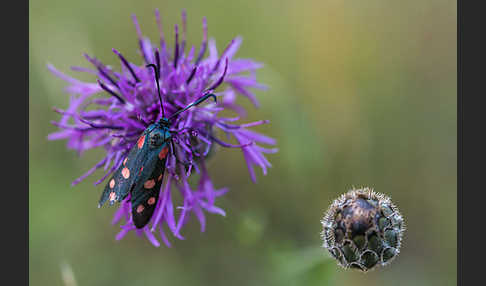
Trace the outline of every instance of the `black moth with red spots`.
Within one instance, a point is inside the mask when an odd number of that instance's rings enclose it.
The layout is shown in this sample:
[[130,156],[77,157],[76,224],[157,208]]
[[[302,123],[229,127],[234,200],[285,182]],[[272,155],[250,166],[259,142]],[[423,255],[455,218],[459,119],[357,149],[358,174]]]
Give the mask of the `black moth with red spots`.
[[99,202],[99,208],[108,200],[111,206],[116,202],[120,202],[127,197],[129,193],[131,194],[132,218],[134,225],[138,228],[144,227],[150,220],[154,212],[163,180],[166,160],[168,153],[171,134],[167,126],[166,127],[163,121],[151,125],[147,128],[130,151],[128,155],[121,165],[109,181],[103,192]]
[[[122,202],[130,192],[131,196],[132,220],[137,229],[143,228],[149,222],[152,217],[157,204],[159,193],[163,180],[164,171],[169,149],[169,144],[172,144],[172,134],[170,128],[170,120],[186,110],[203,102],[211,97],[216,101],[216,96],[207,90],[204,95],[194,102],[179,110],[172,114],[169,118],[165,118],[161,94],[158,79],[160,78],[158,73],[159,67],[152,64],[147,66],[153,67],[161,108],[162,118],[156,122],[150,125],[146,129],[129,152],[127,156],[110,179],[101,196],[98,207],[101,207],[108,199],[111,206],[116,202]],[[220,82],[219,83],[210,87],[211,90],[217,87]],[[226,68],[223,77],[226,72]]]

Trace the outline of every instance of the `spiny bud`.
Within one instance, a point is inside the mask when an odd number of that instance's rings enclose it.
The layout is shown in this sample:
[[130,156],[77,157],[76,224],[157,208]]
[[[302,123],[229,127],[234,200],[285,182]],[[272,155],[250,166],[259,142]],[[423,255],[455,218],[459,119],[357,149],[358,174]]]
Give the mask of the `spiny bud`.
[[351,190],[347,193],[342,195],[333,202],[321,222],[323,226],[321,236],[324,241],[323,245],[343,268],[354,268],[365,272],[372,269],[378,265],[388,265],[398,254],[400,249],[402,237],[405,229],[403,219],[396,206],[391,202],[390,198],[382,194],[376,193],[370,188]]

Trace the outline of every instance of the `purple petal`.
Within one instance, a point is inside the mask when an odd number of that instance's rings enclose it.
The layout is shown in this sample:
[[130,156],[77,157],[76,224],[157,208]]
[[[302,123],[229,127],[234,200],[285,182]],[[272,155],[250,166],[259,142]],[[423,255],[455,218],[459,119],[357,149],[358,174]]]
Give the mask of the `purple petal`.
[[213,205],[209,205],[203,202],[201,202],[201,206],[207,210],[208,212],[218,214],[224,216],[226,216],[226,214],[224,210],[220,208]]
[[170,248],[171,246],[171,244],[167,238],[161,224],[159,226],[159,232],[161,236],[163,242]]
[[269,137],[257,132],[245,129],[241,129],[243,130],[239,130],[238,133],[239,134],[243,136],[248,140],[254,141],[270,145],[274,145],[276,144],[276,140],[270,137]]
[[126,229],[122,229],[116,236],[115,238],[117,241],[122,239],[130,230]]
[[196,216],[200,223],[200,231],[203,232],[205,231],[206,221],[204,214],[200,207],[196,206],[193,209],[194,212]]
[[156,209],[153,216],[155,218],[153,221],[152,231],[154,231],[157,224],[159,224],[160,219],[161,219],[163,214],[166,207],[167,201],[170,197],[169,192],[170,194],[171,176],[168,176],[167,181],[165,187],[161,192],[159,196],[162,198],[159,205]]
[[149,229],[148,227],[144,227],[143,229],[145,234],[148,239],[155,247],[159,247],[160,245],[160,244],[157,240],[153,234]]

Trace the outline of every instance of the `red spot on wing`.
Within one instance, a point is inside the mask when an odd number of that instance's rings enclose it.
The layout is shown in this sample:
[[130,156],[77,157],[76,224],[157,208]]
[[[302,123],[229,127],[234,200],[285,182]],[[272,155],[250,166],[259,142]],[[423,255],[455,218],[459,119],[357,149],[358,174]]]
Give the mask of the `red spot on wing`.
[[125,167],[124,169],[123,167],[121,174],[122,172],[122,176],[126,179],[128,179],[130,175],[130,173],[129,169]]
[[149,205],[153,205],[155,202],[155,197],[150,197],[147,202]]
[[139,213],[140,213],[144,210],[144,206],[141,204],[137,207],[136,212]]
[[109,183],[110,188],[113,189],[115,185],[115,180],[113,179],[111,179]]
[[153,179],[149,180],[147,180],[144,184],[144,188],[147,189],[152,189],[155,185],[155,180]]
[[143,147],[145,139],[145,135],[142,136],[138,139],[137,144],[138,148],[141,149]]
[[159,154],[159,156],[158,154],[160,160],[164,160],[162,159],[166,158],[168,152],[168,148],[166,147],[164,147]]

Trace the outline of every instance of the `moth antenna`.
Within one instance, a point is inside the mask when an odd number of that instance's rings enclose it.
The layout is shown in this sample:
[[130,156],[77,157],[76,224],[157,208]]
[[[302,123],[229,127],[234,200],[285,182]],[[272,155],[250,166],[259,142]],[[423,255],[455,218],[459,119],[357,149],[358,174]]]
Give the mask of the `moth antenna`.
[[203,96],[194,102],[188,105],[184,108],[179,110],[170,116],[168,119],[169,120],[181,113],[185,111],[194,106],[198,105],[204,101],[211,97],[213,98],[216,103],[217,101],[216,97],[214,94],[210,93]]
[[153,64],[149,64],[145,66],[148,68],[148,67],[152,67],[154,71],[156,86],[157,84],[157,89],[160,102],[162,117],[163,118],[165,118],[164,108],[163,107],[163,103],[160,91],[159,80],[158,82],[159,75],[157,66]]

